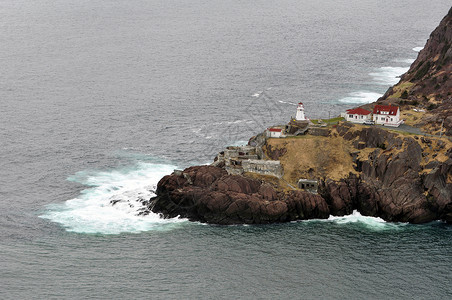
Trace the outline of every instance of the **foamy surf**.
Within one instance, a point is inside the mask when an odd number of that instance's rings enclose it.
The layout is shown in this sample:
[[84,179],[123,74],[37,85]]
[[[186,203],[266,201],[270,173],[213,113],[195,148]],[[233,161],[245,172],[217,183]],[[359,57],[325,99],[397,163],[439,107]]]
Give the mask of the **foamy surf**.
[[369,73],[378,84],[387,85],[393,85],[399,82],[400,78],[399,77],[403,74],[408,71],[409,67],[381,67],[375,72]]
[[382,219],[378,217],[362,216],[356,209],[350,215],[342,216],[331,216],[323,221],[339,224],[353,224],[353,223],[357,224],[362,225],[370,229],[377,230],[396,229],[407,224],[391,223],[387,222]]
[[80,183],[88,187],[77,197],[60,204],[53,204],[48,206],[46,211],[40,217],[60,224],[68,231],[82,233],[120,234],[124,232],[135,233],[152,230],[167,230],[178,226],[187,220],[181,219],[161,219],[158,214],[151,213],[142,217],[138,214],[145,208],[144,201],[148,200],[155,195],[153,191],[161,177],[172,172],[177,167],[167,164],[139,163],[133,167],[110,171],[94,172],[80,172],[68,179],[68,180]]
[[297,104],[296,103],[288,102],[280,100],[278,100],[279,103],[292,105],[297,106]]
[[424,47],[414,47],[412,50],[416,52],[420,52]]
[[356,92],[350,93],[348,97],[346,97],[339,99],[339,102],[348,103],[354,103],[361,104],[370,103],[375,101],[383,95],[381,94],[372,92],[362,91],[358,91],[360,92]]
[[395,59],[394,61],[396,62],[410,64],[410,65],[416,60],[413,58],[408,58],[404,59]]
[[235,141],[230,143],[226,145],[225,146],[225,147],[230,146],[245,146],[249,143],[248,142],[247,140],[237,140],[239,141]]

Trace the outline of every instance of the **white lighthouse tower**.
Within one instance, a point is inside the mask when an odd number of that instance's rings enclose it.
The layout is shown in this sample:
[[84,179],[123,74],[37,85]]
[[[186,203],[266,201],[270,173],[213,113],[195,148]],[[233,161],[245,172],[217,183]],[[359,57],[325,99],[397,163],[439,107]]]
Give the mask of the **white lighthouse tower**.
[[306,120],[304,112],[304,106],[302,102],[299,102],[297,107],[296,120],[298,121],[302,121]]

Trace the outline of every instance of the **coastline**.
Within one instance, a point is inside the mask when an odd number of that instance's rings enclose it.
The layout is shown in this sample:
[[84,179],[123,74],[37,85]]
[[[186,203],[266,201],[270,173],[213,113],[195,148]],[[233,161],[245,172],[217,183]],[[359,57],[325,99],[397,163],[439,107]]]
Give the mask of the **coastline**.
[[[346,112],[345,116],[356,123],[383,124],[398,126],[405,122],[416,129],[394,131],[373,125],[369,126],[334,120],[334,125],[310,121],[305,118],[303,103],[298,103],[296,118],[284,125],[269,127],[266,131],[251,138],[246,147],[228,147],[217,155],[212,165],[191,167],[164,177],[158,183],[156,194],[147,204],[148,211],[161,214],[164,218],[179,216],[195,221],[219,224],[260,224],[349,215],[355,210],[365,216],[379,217],[387,221],[395,222],[426,223],[437,219],[452,224],[452,143],[450,139],[452,132],[452,80],[449,75],[452,70],[452,8],[432,33],[424,48],[419,52],[418,57],[396,85],[392,87],[377,101]],[[373,109],[373,120],[369,117]]]

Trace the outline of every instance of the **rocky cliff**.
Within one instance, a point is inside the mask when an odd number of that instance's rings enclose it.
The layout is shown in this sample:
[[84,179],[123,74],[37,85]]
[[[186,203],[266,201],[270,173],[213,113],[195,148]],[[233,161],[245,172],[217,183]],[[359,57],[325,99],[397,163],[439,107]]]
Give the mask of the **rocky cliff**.
[[443,220],[447,222],[452,222],[452,144],[447,140],[431,139],[414,135],[406,136],[380,128],[370,127],[352,130],[353,125],[345,123],[337,127],[338,134],[355,146],[359,152],[353,152],[355,167],[358,174],[353,174],[339,181],[326,180],[323,184],[321,194],[326,200],[332,214],[349,214],[355,208],[365,215],[378,216],[389,221],[395,221],[417,223],[422,223],[434,220]]
[[419,53],[417,58],[413,63],[410,68],[401,78],[400,82],[386,92],[384,96],[377,101],[379,103],[391,103],[401,105],[404,110],[410,109],[416,107],[427,110],[427,113],[418,116],[413,120],[413,124],[423,128],[426,132],[435,133],[439,131],[444,120],[444,131],[447,135],[452,136],[452,7],[435,30],[431,34],[425,46]]
[[[151,210],[166,217],[185,217],[191,220],[219,224],[256,224],[280,222],[316,218],[326,218],[330,215],[346,215],[356,209],[364,215],[379,217],[389,221],[400,222],[423,223],[435,220],[441,220],[452,223],[452,141],[413,135],[406,136],[380,128],[342,123],[332,130],[328,138],[340,140],[341,148],[333,147],[337,157],[349,156],[351,169],[348,174],[342,173],[340,177],[329,176],[334,173],[325,173],[325,164],[320,160],[309,162],[310,167],[305,174],[320,181],[317,195],[294,188],[299,177],[287,171],[282,179],[251,174],[239,175],[230,175],[222,168],[210,166],[190,167],[180,173],[166,176],[158,183],[157,196],[148,204]],[[266,142],[267,155],[278,153],[285,170],[289,170],[294,161],[298,161],[297,153],[305,151],[311,153],[309,157],[326,157],[331,149],[322,143],[324,137],[306,136],[302,138],[272,139]],[[338,166],[333,158],[332,172]],[[313,144],[322,145],[312,149]],[[268,147],[269,142],[273,142],[273,147]]]
[[327,218],[329,214],[329,209],[327,204],[321,196],[298,190],[289,192],[279,191],[278,186],[270,182],[239,175],[228,175],[224,169],[212,166],[196,166],[185,169],[181,175],[174,174],[163,177],[159,184],[156,192],[158,196],[151,200],[150,207],[154,212],[163,214],[166,218],[180,216],[191,220],[217,224],[262,224],[314,218]]

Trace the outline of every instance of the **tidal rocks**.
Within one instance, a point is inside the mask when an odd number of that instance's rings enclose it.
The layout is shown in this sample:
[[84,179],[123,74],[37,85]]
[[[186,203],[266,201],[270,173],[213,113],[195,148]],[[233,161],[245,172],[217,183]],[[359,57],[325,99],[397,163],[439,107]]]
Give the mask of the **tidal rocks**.
[[327,218],[330,214],[328,205],[321,196],[301,191],[277,192],[271,184],[259,180],[237,175],[227,175],[226,171],[220,168],[211,166],[198,166],[188,168],[180,174],[173,174],[163,177],[158,184],[157,197],[151,199],[150,206],[153,212],[160,213],[166,217],[174,217],[178,216],[187,218],[193,221],[197,221],[218,224],[260,224],[291,221],[295,220],[315,218]]

